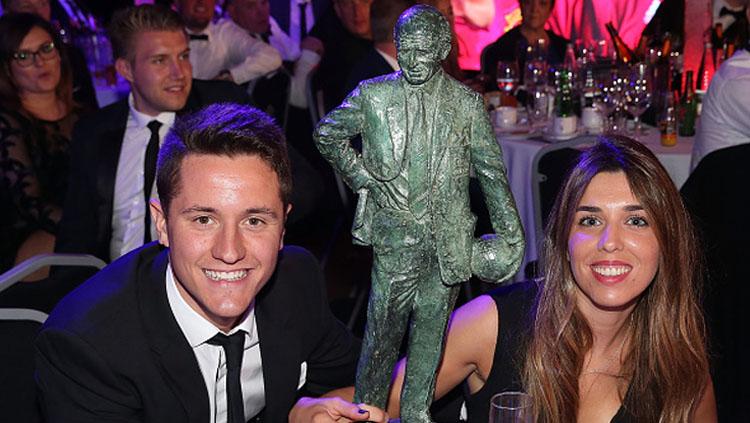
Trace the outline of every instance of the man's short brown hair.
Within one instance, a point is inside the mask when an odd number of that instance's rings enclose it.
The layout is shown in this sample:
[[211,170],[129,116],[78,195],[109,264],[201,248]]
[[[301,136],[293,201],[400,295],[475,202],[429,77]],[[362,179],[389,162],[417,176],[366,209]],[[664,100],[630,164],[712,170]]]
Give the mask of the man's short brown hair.
[[233,157],[241,155],[255,156],[264,161],[275,173],[279,179],[280,197],[285,209],[289,203],[292,189],[292,179],[286,144],[283,132],[270,116],[259,110],[250,106],[227,103],[222,103],[209,106],[193,114],[181,117],[174,124],[160,149],[157,168],[157,186],[159,197],[163,210],[167,213],[171,200],[180,192],[180,170],[186,156],[190,154]]
[[133,40],[137,34],[148,31],[185,31],[183,21],[177,13],[162,6],[152,5],[141,5],[120,10],[116,12],[109,27],[109,33],[114,58],[132,59],[134,53],[132,50]]

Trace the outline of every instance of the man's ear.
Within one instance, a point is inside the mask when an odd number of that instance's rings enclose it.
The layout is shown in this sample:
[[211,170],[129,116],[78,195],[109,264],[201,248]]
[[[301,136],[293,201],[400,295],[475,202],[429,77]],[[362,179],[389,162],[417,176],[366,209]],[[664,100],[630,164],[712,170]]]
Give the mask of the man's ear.
[[287,206],[284,217],[284,227],[282,230],[280,242],[279,250],[283,249],[284,245],[285,227],[286,222],[288,221],[289,213],[290,213],[292,209],[292,205],[291,203],[287,205]]
[[134,81],[132,65],[131,62],[123,58],[117,58],[115,61],[115,68],[118,73],[124,78],[131,83]]
[[169,241],[167,227],[167,221],[166,214],[159,200],[154,199],[150,201],[149,206],[151,214],[152,219],[155,224],[158,236],[158,240],[160,244],[166,247],[169,247]]

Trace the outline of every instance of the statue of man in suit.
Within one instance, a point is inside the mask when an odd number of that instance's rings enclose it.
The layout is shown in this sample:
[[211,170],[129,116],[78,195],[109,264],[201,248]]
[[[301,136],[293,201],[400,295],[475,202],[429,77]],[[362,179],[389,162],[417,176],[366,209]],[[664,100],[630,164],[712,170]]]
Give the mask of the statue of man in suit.
[[[363,82],[317,125],[315,139],[321,152],[359,197],[352,233],[356,244],[373,246],[372,291],[368,305],[366,333],[357,371],[355,400],[385,408],[391,374],[405,330],[409,323],[408,359],[401,402],[401,419],[409,423],[430,421],[429,413],[447,320],[457,296],[458,284],[469,279],[472,273],[485,280],[500,281],[515,273],[521,261],[525,244],[522,229],[507,181],[501,151],[496,141],[480,96],[444,73],[440,65],[451,49],[451,32],[448,21],[431,6],[417,5],[401,14],[394,30],[401,71]],[[481,185],[496,234],[474,239],[475,216],[470,211],[468,186],[471,166]],[[361,134],[362,153],[351,147],[350,139]]]

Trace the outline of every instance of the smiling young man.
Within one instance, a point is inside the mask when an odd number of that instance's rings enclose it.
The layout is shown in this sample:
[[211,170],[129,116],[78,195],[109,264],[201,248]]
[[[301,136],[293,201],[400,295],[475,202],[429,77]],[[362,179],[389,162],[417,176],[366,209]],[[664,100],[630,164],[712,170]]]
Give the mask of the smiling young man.
[[218,81],[194,81],[183,20],[174,12],[157,6],[144,5],[127,9],[114,16],[110,30],[116,69],[130,83],[131,93],[128,98],[113,104],[79,121],[74,131],[71,155],[71,177],[56,245],[56,252],[93,254],[106,261],[113,260],[155,238],[156,234],[148,213],[148,200],[156,197],[154,178],[158,148],[178,114],[218,102],[248,103],[247,97],[231,83]]
[[[65,298],[52,313],[37,339],[37,380],[47,421],[104,422],[178,422],[243,423],[249,421],[286,422],[302,388],[311,393],[321,393],[352,383],[360,346],[342,324],[331,315],[325,296],[323,278],[314,256],[299,247],[283,247],[284,224],[290,210],[291,174],[282,132],[266,114],[247,106],[218,104],[177,121],[159,154],[158,183],[159,199],[150,202],[160,244],[151,243],[119,259]],[[295,408],[294,422],[353,420],[385,421],[383,411],[334,399],[302,399]]]

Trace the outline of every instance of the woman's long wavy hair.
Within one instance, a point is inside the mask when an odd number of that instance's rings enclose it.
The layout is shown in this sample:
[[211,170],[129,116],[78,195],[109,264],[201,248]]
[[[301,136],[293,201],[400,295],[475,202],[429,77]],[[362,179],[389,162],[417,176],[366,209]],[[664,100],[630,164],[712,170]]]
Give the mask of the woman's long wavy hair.
[[570,172],[558,195],[546,229],[542,255],[545,277],[538,295],[533,331],[525,359],[523,376],[526,389],[533,397],[540,422],[576,422],[579,404],[579,379],[586,354],[592,345],[591,329],[575,303],[577,287],[567,257],[568,240],[576,209],[591,179],[600,172],[624,172],[634,194],[649,215],[660,247],[660,261],[656,275],[633,309],[628,328],[629,345],[623,353],[624,363],[621,372],[628,384],[627,396],[621,393],[624,408],[641,422],[687,422],[698,404],[706,386],[709,375],[704,323],[698,297],[698,285],[701,272],[694,231],[679,194],[668,174],[648,148],[626,137],[611,136],[601,138],[597,144],[583,152],[577,164]]
[[37,27],[47,32],[51,37],[59,53],[61,70],[61,77],[56,89],[56,95],[65,104],[67,111],[74,107],[73,94],[72,72],[64,45],[55,30],[48,22],[34,14],[24,13],[10,13],[0,17],[0,106],[8,110],[16,110],[24,113],[19,95],[19,91],[11,72],[11,64],[13,60],[13,54],[17,51],[23,40],[33,28]]

